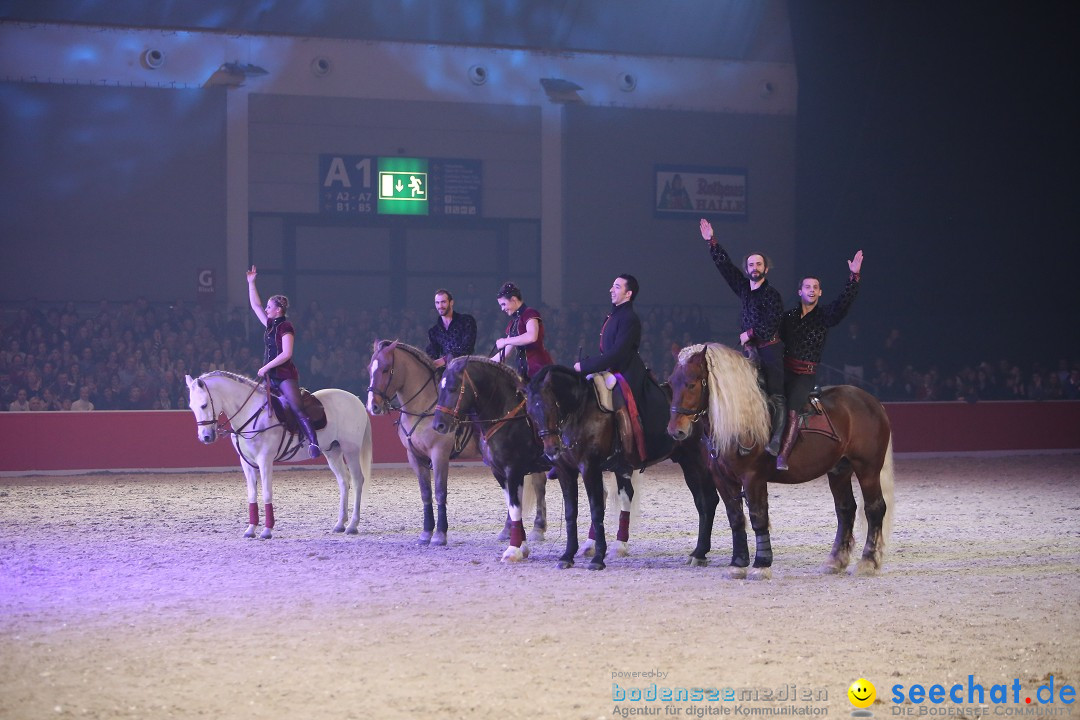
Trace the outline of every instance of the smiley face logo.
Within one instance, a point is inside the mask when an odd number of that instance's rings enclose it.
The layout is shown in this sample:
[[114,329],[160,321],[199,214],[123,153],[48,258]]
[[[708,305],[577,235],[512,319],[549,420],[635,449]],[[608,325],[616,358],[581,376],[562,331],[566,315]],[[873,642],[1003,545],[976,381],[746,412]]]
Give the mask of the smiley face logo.
[[863,677],[851,684],[848,690],[848,696],[849,700],[854,707],[862,709],[869,707],[876,700],[876,689],[874,685]]

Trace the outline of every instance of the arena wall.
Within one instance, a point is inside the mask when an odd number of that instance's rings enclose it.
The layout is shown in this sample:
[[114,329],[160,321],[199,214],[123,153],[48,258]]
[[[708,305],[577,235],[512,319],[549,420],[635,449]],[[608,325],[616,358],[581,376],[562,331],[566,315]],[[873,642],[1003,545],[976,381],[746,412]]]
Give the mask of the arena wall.
[[[7,438],[0,460],[0,475],[71,473],[81,471],[236,468],[237,456],[227,441],[204,446],[197,440],[192,415],[187,411],[106,411],[86,413],[68,412],[0,413],[0,436]],[[1058,451],[1080,450],[1080,401],[1051,402],[911,403],[886,405],[893,427],[896,453],[980,453]],[[372,417],[375,464],[406,463],[405,451],[396,436],[392,417]]]

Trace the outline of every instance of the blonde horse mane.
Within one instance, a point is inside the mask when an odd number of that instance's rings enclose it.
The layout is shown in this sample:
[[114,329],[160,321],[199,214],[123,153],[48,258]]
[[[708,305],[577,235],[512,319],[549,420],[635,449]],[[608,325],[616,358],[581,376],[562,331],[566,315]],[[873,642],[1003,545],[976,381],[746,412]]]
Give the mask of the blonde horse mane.
[[739,352],[718,343],[692,345],[680,351],[678,362],[683,365],[693,356],[704,351],[706,364],[709,399],[708,409],[713,446],[722,456],[732,451],[737,441],[745,447],[764,446],[768,441],[770,433],[770,423],[766,399],[757,382],[757,371],[753,364]]

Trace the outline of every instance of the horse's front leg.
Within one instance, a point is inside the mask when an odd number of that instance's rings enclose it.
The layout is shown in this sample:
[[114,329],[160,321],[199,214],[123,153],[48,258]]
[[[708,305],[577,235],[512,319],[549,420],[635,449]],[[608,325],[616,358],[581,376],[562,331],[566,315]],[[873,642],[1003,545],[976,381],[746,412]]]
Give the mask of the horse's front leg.
[[432,463],[434,479],[435,500],[438,512],[435,531],[431,538],[431,545],[445,546],[447,542],[448,521],[447,516],[447,506],[449,463],[449,451],[444,453],[441,448],[432,452]]
[[606,555],[607,547],[604,525],[605,503],[605,495],[602,471],[593,464],[584,469],[583,480],[589,502],[594,543],[594,554],[588,567],[592,570],[600,570],[606,567],[604,560]]
[[534,493],[536,504],[536,509],[533,527],[528,536],[529,540],[535,542],[544,542],[547,526],[546,487],[547,475],[543,472],[529,474],[529,481]]
[[635,491],[633,480],[634,471],[626,472],[620,471],[615,473],[617,494],[620,509],[618,529],[615,542],[613,545],[616,556],[623,557],[628,555],[629,528],[632,504],[634,499]]
[[566,545],[565,550],[558,563],[559,569],[567,569],[573,567],[575,557],[579,549],[577,525],[578,513],[578,473],[576,469],[560,467],[558,475],[563,498],[566,535]]
[[258,488],[258,470],[250,465],[241,458],[241,467],[244,474],[247,488],[247,494],[249,518],[249,523],[244,533],[243,537],[248,538],[254,538],[256,535],[256,529],[260,523],[260,519],[257,490]]
[[737,478],[713,465],[714,484],[724,505],[732,538],[732,553],[729,565],[725,571],[725,576],[734,579],[746,578],[750,560],[746,527],[746,516],[744,512],[742,487]]
[[502,560],[514,562],[526,559],[530,553],[525,538],[525,533],[523,528],[521,498],[524,478],[522,473],[514,470],[500,469],[498,472],[506,479],[499,482],[504,486],[511,532],[509,540],[509,545],[502,555]]
[[750,579],[770,579],[772,575],[771,568],[773,557],[769,527],[767,484],[763,476],[751,475],[744,482],[744,488],[749,516],[751,525],[755,533],[756,547],[753,569],[746,575]]
[[271,539],[275,521],[273,503],[273,487],[272,483],[273,471],[273,458],[269,456],[260,456],[257,460],[261,479],[265,518],[263,532],[258,536],[262,539]]
[[687,564],[694,566],[706,566],[708,562],[708,554],[711,550],[711,541],[716,509],[719,502],[719,494],[707,467],[700,455],[681,451],[677,456],[684,475],[684,481],[692,495],[698,515],[698,531],[696,545],[687,560]]
[[435,522],[432,501],[431,472],[427,465],[417,457],[410,447],[407,454],[409,463],[417,477],[423,508],[423,517],[422,530],[417,542],[422,545],[430,544],[435,528]]

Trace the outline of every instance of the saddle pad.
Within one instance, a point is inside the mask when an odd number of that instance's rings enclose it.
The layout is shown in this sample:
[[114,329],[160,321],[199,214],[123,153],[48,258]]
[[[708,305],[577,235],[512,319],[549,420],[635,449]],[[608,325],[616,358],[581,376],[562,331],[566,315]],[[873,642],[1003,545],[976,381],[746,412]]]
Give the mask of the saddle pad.
[[607,412],[612,412],[616,409],[614,405],[613,390],[618,382],[617,376],[613,373],[605,371],[587,375],[586,380],[592,380],[598,403],[603,410]]

